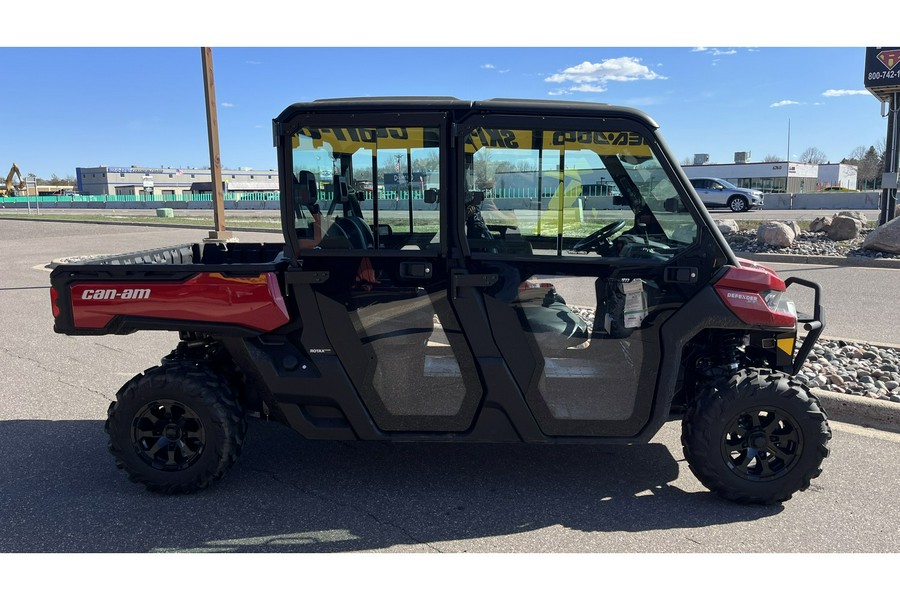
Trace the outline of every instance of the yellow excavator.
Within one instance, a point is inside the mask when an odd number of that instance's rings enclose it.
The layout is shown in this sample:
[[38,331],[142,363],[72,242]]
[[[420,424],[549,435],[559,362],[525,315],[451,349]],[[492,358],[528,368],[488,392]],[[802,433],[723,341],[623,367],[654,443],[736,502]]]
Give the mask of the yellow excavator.
[[[8,175],[7,175],[4,188],[0,188],[0,196],[16,196],[26,190],[26,182],[21,173],[16,163],[13,163]],[[17,179],[17,183],[13,183],[14,179]]]

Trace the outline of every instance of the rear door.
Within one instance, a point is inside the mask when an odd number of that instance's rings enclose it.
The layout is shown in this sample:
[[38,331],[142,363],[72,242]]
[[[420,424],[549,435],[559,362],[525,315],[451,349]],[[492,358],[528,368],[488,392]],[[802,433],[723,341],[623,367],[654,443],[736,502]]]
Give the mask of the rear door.
[[[404,114],[309,115],[295,124],[288,157],[294,210],[293,226],[287,230],[301,266],[288,274],[303,322],[302,343],[323,372],[334,373],[316,385],[349,379],[350,388],[330,387],[322,394],[334,397],[361,437],[379,437],[382,432],[462,432],[471,427],[483,388],[447,293],[451,276],[440,215],[447,184],[445,159],[448,149],[446,112],[408,112]],[[366,415],[358,414],[360,400]]]

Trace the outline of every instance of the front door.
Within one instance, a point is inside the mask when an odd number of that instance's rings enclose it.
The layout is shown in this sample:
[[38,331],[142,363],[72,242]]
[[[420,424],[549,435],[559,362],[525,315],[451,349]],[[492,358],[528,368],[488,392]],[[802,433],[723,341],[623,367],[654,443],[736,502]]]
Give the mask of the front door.
[[660,356],[659,328],[685,298],[685,287],[668,282],[696,240],[698,231],[644,131],[626,120],[608,120],[588,128],[583,123],[535,121],[522,117],[479,116],[460,129],[458,161],[467,167],[460,175],[460,219],[466,219],[462,244],[468,247],[468,272],[492,275],[496,283],[476,287],[484,300],[488,328],[542,432],[549,436],[633,436],[649,421]]

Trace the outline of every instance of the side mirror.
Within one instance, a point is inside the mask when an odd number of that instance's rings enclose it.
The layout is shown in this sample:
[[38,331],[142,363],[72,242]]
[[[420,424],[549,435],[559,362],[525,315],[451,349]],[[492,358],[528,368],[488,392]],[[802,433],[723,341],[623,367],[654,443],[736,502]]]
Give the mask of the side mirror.
[[613,198],[613,205],[616,206],[626,206],[630,205],[628,203],[623,196],[619,195],[614,195]]

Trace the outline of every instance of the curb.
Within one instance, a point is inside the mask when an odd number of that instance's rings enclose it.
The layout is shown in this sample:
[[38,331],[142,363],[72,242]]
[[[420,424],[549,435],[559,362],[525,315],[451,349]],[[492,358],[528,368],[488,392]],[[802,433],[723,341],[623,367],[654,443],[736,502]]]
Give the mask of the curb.
[[770,253],[755,253],[735,252],[735,256],[742,258],[759,262],[825,265],[853,267],[890,268],[900,268],[900,259],[870,258],[850,256],[846,257]]
[[896,403],[859,396],[838,393],[816,388],[811,390],[814,396],[818,398],[829,419],[850,424],[893,432],[900,433],[900,403]]

